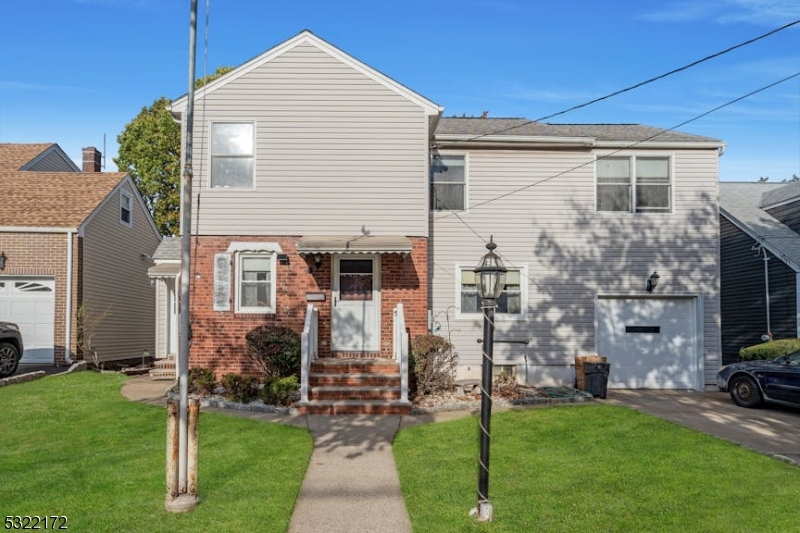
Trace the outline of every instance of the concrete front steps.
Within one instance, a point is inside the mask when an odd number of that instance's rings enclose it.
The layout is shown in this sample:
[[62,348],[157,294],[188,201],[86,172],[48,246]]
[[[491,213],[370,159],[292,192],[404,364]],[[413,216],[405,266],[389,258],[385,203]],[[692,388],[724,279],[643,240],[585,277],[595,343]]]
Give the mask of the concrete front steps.
[[410,413],[411,403],[401,401],[401,379],[398,363],[393,360],[383,359],[350,359],[322,358],[312,362],[309,380],[309,403],[298,405],[299,413],[306,414],[348,415],[402,415]]

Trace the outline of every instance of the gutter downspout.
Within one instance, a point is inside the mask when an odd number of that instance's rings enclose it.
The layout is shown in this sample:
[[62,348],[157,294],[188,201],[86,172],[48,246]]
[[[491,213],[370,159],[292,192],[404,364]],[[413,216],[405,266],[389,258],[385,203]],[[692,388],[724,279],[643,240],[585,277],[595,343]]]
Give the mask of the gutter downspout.
[[73,271],[74,267],[73,262],[73,238],[76,230],[68,229],[66,233],[67,237],[67,269],[66,292],[66,322],[65,345],[65,357],[66,363],[71,365],[73,361],[71,357],[71,338],[72,316],[72,299]]
[[766,250],[763,245],[759,244],[752,248],[756,253],[756,257],[763,255],[764,269],[765,291],[766,317],[766,321],[767,331],[766,335],[770,341],[774,339],[771,330],[770,303],[769,277],[768,266],[769,257]]

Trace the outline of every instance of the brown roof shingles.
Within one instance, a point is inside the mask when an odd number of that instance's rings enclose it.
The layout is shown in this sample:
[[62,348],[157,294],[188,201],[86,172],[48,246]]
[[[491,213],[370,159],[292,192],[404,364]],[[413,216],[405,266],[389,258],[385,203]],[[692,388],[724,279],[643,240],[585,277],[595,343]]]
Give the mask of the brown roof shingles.
[[0,208],[0,227],[78,227],[127,175],[124,173],[34,172],[0,170],[0,188],[3,192],[2,206]]
[[33,143],[29,144],[9,143],[0,143],[0,170],[18,170],[31,161],[55,143]]

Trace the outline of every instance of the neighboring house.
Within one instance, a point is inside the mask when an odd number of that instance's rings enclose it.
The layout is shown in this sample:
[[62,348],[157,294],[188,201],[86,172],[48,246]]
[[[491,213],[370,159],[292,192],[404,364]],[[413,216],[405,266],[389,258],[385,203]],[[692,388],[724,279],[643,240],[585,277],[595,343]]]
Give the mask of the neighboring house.
[[141,358],[143,351],[153,352],[154,292],[147,277],[150,257],[160,241],[160,236],[131,178],[125,173],[100,173],[100,153],[94,148],[84,148],[83,171],[75,166],[56,144],[0,144],[0,185],[3,191],[3,207],[0,211],[0,319],[19,323],[25,344],[23,362],[63,365],[75,359],[81,333],[91,334],[91,343],[100,361],[107,362]]
[[164,237],[153,255],[154,266],[150,267],[147,274],[155,285],[156,295],[156,307],[155,312],[156,326],[155,350],[154,355],[156,359],[172,359],[172,374],[174,378],[174,361],[179,351],[179,308],[180,294],[179,277],[181,265],[181,239],[169,236]]
[[[268,321],[303,330],[309,304],[318,311],[318,350],[320,358],[391,357],[397,355],[397,315],[403,315],[411,337],[433,331],[454,341],[459,355],[459,377],[479,376],[482,323],[472,272],[492,235],[510,271],[497,316],[496,364],[530,384],[573,384],[573,357],[589,353],[605,354],[612,364],[611,387],[700,388],[712,383],[720,362],[717,177],[720,140],[635,125],[548,125],[518,119],[442,118],[442,108],[306,31],[197,90],[194,120],[190,366],[210,367],[218,373],[255,371],[244,354],[244,334]],[[652,293],[645,292],[645,279],[657,270],[661,281]],[[173,103],[172,112],[185,121],[186,95]]]
[[799,283],[800,267],[800,183],[720,183],[722,341],[723,363],[737,362],[739,349],[763,342],[762,336],[770,335],[774,338],[796,338],[800,329]]

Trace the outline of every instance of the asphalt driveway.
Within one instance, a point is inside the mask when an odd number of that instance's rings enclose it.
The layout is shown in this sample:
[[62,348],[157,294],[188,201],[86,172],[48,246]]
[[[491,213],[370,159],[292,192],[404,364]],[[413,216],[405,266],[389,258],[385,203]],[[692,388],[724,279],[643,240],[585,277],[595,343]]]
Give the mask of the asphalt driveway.
[[753,450],[800,465],[800,409],[796,409],[772,406],[759,409],[749,409],[736,406],[731,400],[728,393],[660,390],[608,390],[607,399],[596,401],[629,407],[723,439]]

